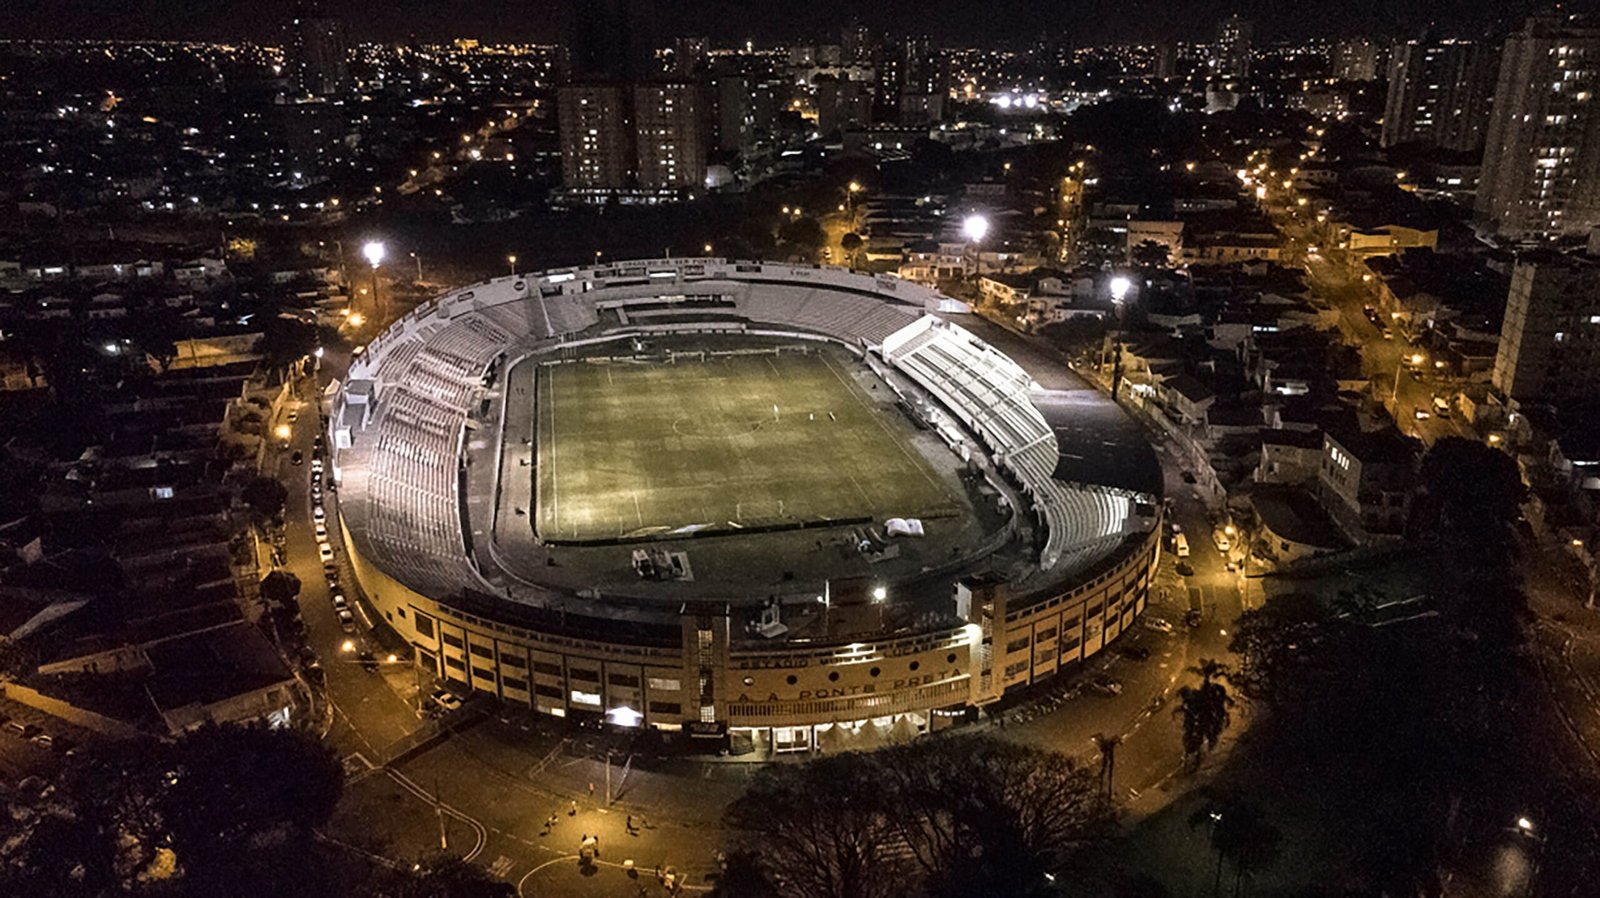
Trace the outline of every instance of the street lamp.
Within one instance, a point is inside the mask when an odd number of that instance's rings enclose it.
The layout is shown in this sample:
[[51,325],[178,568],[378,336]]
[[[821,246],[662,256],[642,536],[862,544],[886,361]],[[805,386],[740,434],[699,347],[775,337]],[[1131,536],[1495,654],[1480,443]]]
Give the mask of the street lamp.
[[1413,366],[1421,366],[1427,358],[1421,353],[1415,353],[1409,356],[1402,353],[1397,360],[1396,369],[1394,379],[1393,399],[1395,407],[1394,414],[1398,419],[1400,410],[1398,393],[1400,384],[1401,369],[1405,362],[1409,360]]
[[1132,287],[1131,279],[1123,275],[1116,275],[1109,280],[1109,287],[1114,303],[1118,306],[1120,318],[1120,307]]
[[515,277],[516,274],[517,255],[513,254],[508,254],[507,259],[510,269],[510,274]]

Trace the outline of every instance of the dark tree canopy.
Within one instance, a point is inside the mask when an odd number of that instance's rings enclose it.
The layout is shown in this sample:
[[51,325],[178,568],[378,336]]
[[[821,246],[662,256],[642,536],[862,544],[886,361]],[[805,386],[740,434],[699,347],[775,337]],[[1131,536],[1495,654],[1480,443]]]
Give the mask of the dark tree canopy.
[[781,894],[817,898],[892,895],[1043,895],[1050,881],[1046,874],[1060,869],[1078,850],[1107,836],[1112,813],[1092,772],[1064,756],[986,737],[927,740],[874,753],[825,757],[802,766],[769,768],[729,810],[729,824],[744,834],[736,852],[740,879]]

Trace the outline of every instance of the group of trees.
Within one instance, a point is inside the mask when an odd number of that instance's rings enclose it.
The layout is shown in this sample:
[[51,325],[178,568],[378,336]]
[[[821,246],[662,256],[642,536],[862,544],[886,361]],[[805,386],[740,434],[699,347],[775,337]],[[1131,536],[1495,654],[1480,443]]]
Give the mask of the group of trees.
[[[1435,894],[1446,871],[1475,864],[1473,845],[1500,844],[1509,821],[1524,808],[1564,806],[1570,813],[1558,830],[1593,833],[1597,818],[1572,804],[1573,789],[1559,781],[1557,767],[1536,759],[1553,751],[1544,738],[1550,708],[1526,647],[1527,613],[1519,579],[1517,529],[1524,488],[1512,459],[1470,440],[1443,439],[1424,456],[1412,524],[1419,543],[1415,565],[1425,565],[1434,577],[1424,596],[1389,596],[1375,588],[1352,589],[1332,599],[1308,594],[1283,595],[1243,614],[1232,629],[1232,649],[1240,659],[1229,681],[1264,709],[1251,730],[1251,750],[1318,790],[1318,802],[1346,823],[1339,834],[1367,893]],[[1596,862],[1584,841],[1587,860],[1566,854],[1560,874],[1550,862],[1559,847],[1553,836],[1544,846],[1546,877],[1562,876]]]
[[268,895],[301,898],[509,898],[515,890],[480,867],[444,856],[423,858],[413,868],[374,867],[321,844],[314,832],[329,820],[343,792],[343,771],[334,753],[305,732],[254,725],[207,726],[168,744],[116,745],[69,763],[52,794],[0,822],[0,894],[49,898],[153,894],[173,898]]
[[891,896],[1052,895],[1054,875],[1075,853],[1109,835],[1114,814],[1094,772],[1061,755],[987,737],[930,739],[873,753],[827,756],[803,765],[769,767],[728,811],[729,827],[740,835],[719,891],[728,896],[795,896],[799,898],[887,898]]

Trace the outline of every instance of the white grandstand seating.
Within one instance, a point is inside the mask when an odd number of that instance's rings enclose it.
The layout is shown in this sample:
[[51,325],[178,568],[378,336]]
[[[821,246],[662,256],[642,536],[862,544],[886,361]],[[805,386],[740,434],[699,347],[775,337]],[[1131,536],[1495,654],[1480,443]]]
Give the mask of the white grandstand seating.
[[998,461],[1014,473],[1032,497],[1046,528],[1046,545],[1041,554],[1041,567],[1047,571],[1063,561],[1074,566],[1113,548],[1121,538],[1130,512],[1128,500],[1110,493],[1060,481],[1053,477],[1059,450],[1053,431],[1027,398],[1031,380],[1019,366],[959,328],[929,321],[918,325],[924,329],[891,347],[888,359],[951,410],[995,452]]
[[[458,459],[466,418],[486,366],[512,344],[567,338],[598,325],[597,299],[709,293],[732,299],[736,313],[755,323],[823,334],[848,343],[882,347],[888,360],[942,403],[982,439],[1029,492],[1048,533],[1040,567],[1088,564],[1116,548],[1131,516],[1130,500],[1109,492],[1055,480],[1058,448],[1055,435],[1028,397],[1033,382],[1020,367],[967,332],[924,315],[923,308],[950,301],[914,284],[834,270],[715,261],[665,260],[660,267],[678,266],[683,275],[668,283],[606,285],[605,277],[588,269],[488,282],[419,307],[370,343],[349,374],[352,382],[371,381],[371,410],[338,456],[349,531],[383,568],[423,591],[454,591],[470,577],[460,510]],[[702,326],[662,320],[659,328]],[[541,295],[558,284],[564,293]]]

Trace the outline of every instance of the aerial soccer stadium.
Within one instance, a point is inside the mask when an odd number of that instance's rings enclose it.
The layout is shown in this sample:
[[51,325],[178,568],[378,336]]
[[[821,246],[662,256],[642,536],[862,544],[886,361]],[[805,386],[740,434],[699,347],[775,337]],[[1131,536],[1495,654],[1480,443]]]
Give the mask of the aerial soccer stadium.
[[328,433],[346,549],[364,593],[384,621],[414,646],[417,663],[460,691],[482,691],[550,715],[774,752],[865,748],[953,725],[984,704],[1080,664],[1132,626],[1144,608],[1159,547],[1160,469],[1139,427],[1056,358],[935,291],[898,278],[825,267],[698,258],[630,261],[499,278],[441,296],[406,315],[363,349],[331,402]]

